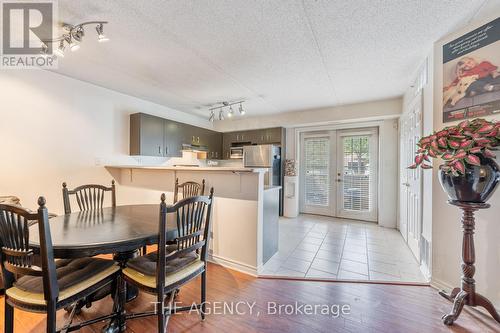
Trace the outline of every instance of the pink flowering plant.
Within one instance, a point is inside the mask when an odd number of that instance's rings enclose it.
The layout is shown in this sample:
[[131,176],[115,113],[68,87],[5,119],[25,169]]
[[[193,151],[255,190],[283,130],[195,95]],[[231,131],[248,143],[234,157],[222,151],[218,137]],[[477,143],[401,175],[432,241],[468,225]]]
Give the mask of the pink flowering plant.
[[428,136],[421,138],[417,144],[419,148],[416,153],[415,163],[408,167],[414,169],[420,166],[423,170],[433,168],[430,164],[430,158],[435,158],[439,157],[444,160],[444,164],[440,167],[445,173],[457,176],[465,173],[466,165],[480,165],[480,159],[478,155],[486,157],[495,158],[493,151],[500,145],[500,122],[493,121],[489,121],[479,118],[471,120],[465,120],[454,126],[447,127]]

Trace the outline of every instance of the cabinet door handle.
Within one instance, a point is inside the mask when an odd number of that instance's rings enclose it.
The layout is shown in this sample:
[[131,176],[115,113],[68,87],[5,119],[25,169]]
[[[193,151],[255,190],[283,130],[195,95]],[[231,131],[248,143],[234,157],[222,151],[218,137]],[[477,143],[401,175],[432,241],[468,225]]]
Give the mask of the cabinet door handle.
[[158,154],[161,155],[161,146],[158,146]]
[[197,138],[197,143],[201,142],[200,141],[200,138],[198,136]]

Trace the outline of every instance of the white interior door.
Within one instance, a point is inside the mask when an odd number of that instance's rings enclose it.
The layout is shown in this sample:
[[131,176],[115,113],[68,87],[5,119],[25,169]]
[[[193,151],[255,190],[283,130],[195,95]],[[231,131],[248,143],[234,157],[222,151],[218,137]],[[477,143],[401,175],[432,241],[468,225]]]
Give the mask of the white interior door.
[[378,134],[376,129],[368,129],[366,130],[350,130],[338,131],[337,140],[337,173],[336,177],[337,185],[337,216],[347,218],[369,221],[377,221],[377,199],[378,169],[377,165],[378,159]]
[[333,163],[335,144],[335,137],[332,131],[317,133],[302,133],[301,138],[301,165],[300,169],[301,207],[301,212],[306,213],[332,216],[334,212],[335,201],[333,198],[333,185],[334,167]]
[[422,229],[422,209],[421,190],[422,184],[421,169],[408,169],[407,167],[413,163],[416,144],[421,137],[422,129],[422,95],[418,94],[410,104],[406,112],[402,116],[400,121],[401,127],[400,136],[401,151],[400,178],[401,182],[400,199],[400,231],[407,242],[409,247],[417,259],[420,260],[420,240]]
[[407,243],[408,239],[408,178],[408,171],[407,167],[413,163],[407,164],[409,163],[408,158],[413,157],[406,152],[410,149],[407,144],[407,139],[409,135],[409,131],[408,118],[407,113],[401,116],[399,123],[400,133],[400,187],[399,229],[402,236]]

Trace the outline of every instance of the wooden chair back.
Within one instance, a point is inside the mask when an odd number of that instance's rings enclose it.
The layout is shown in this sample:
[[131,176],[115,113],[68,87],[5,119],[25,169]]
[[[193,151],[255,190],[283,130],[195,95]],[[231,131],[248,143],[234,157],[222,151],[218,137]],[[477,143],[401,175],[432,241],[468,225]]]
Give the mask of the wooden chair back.
[[179,181],[176,177],[174,192],[174,203],[178,202],[180,200],[179,195],[179,190],[181,190],[182,195],[182,199],[185,199],[191,197],[204,195],[205,189],[205,180],[203,179],[201,184],[191,181],[185,182],[179,185]]
[[[40,197],[38,201],[39,208],[36,214],[20,207],[11,205],[0,204],[0,225],[1,263],[5,286],[6,289],[10,288],[14,281],[14,275],[21,275],[42,276],[45,300],[56,300],[59,292],[49,224],[48,210],[45,206],[46,202],[44,197]],[[41,267],[34,265],[34,254],[33,250],[29,245],[29,234],[30,230],[29,226],[35,223],[38,223],[38,228],[40,244],[40,251]]]
[[80,211],[85,211],[101,209],[103,208],[105,195],[106,192],[111,192],[111,203],[112,207],[116,207],[116,198],[115,181],[113,180],[110,188],[102,185],[94,184],[82,185],[72,190],[68,190],[66,182],[62,183],[63,189],[62,188],[64,208],[65,214],[72,213],[70,199],[70,195],[74,195]]
[[[211,214],[213,199],[213,188],[211,188],[209,196],[196,196],[183,199],[172,206],[167,206],[165,202],[165,195],[162,193],[160,209],[160,230],[158,247],[157,280],[159,284],[158,287],[161,291],[164,286],[166,266],[167,262],[185,255],[188,253],[201,250],[200,259],[205,262],[207,261],[211,222]],[[166,253],[166,232],[167,214],[176,214],[178,236],[175,240],[176,250],[167,256]]]

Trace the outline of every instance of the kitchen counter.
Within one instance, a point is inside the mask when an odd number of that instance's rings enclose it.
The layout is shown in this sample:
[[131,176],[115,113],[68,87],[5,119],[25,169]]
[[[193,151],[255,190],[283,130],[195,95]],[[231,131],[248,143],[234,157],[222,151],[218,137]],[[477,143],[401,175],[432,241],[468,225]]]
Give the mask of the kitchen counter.
[[265,172],[269,169],[263,168],[256,168],[234,167],[221,167],[215,166],[211,167],[183,166],[153,166],[131,165],[107,165],[106,168],[131,169],[159,170],[189,171],[218,171],[241,172]]
[[187,181],[193,181],[199,183],[205,181],[205,195],[212,186],[214,190],[214,204],[212,212],[212,234],[209,255],[209,260],[229,268],[235,269],[253,275],[258,275],[258,271],[262,266],[277,250],[278,239],[279,199],[279,186],[264,186],[266,168],[247,168],[235,166],[194,167],[190,166],[152,166],[130,165],[107,165],[106,169],[120,187],[117,196],[120,201],[120,194],[133,188],[144,190],[143,195],[137,198],[138,203],[150,203],[159,202],[160,194],[165,193],[167,203],[173,203],[174,187],[177,178],[180,184]]

